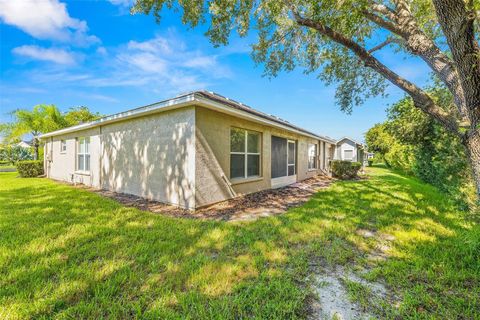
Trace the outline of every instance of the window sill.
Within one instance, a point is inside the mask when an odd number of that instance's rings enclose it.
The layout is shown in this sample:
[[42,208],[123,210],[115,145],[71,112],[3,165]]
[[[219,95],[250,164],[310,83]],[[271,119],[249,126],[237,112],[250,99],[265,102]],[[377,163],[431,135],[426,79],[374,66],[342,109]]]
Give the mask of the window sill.
[[90,171],[78,171],[78,170],[74,172],[74,174],[88,176],[90,176]]
[[309,172],[313,172],[319,170],[316,168],[312,169],[308,169],[307,171]]
[[236,185],[240,184],[253,182],[262,181],[264,178],[260,176],[261,177],[257,177],[241,178],[237,178],[231,179],[231,183],[232,185]]

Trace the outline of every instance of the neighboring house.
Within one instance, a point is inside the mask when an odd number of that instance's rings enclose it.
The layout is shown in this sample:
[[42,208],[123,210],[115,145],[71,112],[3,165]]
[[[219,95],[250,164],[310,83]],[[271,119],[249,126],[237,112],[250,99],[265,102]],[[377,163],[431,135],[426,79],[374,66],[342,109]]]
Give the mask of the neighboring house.
[[131,194],[192,209],[228,199],[239,195],[287,185],[329,171],[328,165],[335,151],[335,141],[327,137],[320,136],[293,125],[286,121],[253,109],[238,102],[210,92],[197,91],[143,107],[105,117],[95,121],[45,134],[40,137],[45,143],[45,171],[48,178],[83,184],[112,191]]
[[28,149],[32,148],[32,145],[27,142],[23,141],[21,141],[15,144],[15,145],[20,147]]
[[334,158],[336,160],[352,161],[356,161],[362,163],[362,165],[365,160],[364,146],[360,143],[348,137],[344,137],[336,142],[336,150]]

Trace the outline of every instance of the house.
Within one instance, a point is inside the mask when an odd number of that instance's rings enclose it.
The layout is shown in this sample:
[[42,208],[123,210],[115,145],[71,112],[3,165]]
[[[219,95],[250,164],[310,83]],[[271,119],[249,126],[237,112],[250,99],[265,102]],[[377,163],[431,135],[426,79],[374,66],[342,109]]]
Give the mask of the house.
[[22,148],[28,149],[32,148],[32,146],[31,142],[21,141],[15,144],[15,145]]
[[359,162],[363,164],[365,157],[364,146],[360,143],[348,137],[344,137],[336,142],[336,149],[334,157],[334,160],[353,161]]
[[214,93],[205,91],[196,91],[153,104],[112,115],[90,122],[48,133],[40,137],[45,143],[45,174],[50,178],[138,196],[191,209],[197,208],[248,193],[288,185],[329,171],[328,164],[335,150],[335,140],[312,133],[274,116],[253,109],[243,104]]

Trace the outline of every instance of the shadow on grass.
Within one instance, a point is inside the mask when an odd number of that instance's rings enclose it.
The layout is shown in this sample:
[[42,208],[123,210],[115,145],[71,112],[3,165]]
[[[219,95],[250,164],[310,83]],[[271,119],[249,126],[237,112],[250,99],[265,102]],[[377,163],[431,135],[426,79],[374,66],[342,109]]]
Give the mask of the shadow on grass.
[[[467,224],[459,213],[434,188],[383,169],[373,169],[371,179],[352,182],[339,182],[315,195],[309,202],[282,215],[252,222],[232,223],[169,218],[123,207],[114,202],[91,193],[41,179],[16,179],[10,174],[0,175],[0,244],[2,253],[0,257],[0,301],[5,317],[46,317],[179,318],[294,318],[307,316],[305,302],[309,293],[305,281],[312,259],[321,259],[330,264],[367,265],[373,276],[383,278],[391,288],[404,296],[403,304],[396,309],[384,309],[385,315],[406,316],[454,316],[462,313],[471,316],[479,309],[479,231]],[[362,228],[395,236],[387,261],[367,262],[365,257],[382,242],[378,239],[366,239],[356,233]]]

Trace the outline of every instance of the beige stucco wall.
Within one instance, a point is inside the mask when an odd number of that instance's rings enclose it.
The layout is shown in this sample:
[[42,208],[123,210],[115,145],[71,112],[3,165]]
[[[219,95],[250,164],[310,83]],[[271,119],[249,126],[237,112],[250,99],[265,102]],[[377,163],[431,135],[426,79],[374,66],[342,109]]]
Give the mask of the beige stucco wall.
[[195,107],[188,107],[116,123],[102,127],[102,187],[113,191],[137,195],[148,199],[152,199],[189,208],[195,208]]
[[[271,136],[275,135],[297,141],[297,157],[296,162],[297,182],[322,172],[323,165],[322,161],[324,149],[318,140],[201,107],[192,106],[105,125],[91,129],[46,139],[45,147],[47,174],[52,179],[81,183],[95,187],[139,196],[192,209],[231,198],[240,195],[271,188]],[[230,129],[235,127],[261,132],[261,177],[248,180],[231,180],[229,176],[230,170]],[[91,169],[89,174],[76,173],[76,138],[88,135],[91,140],[90,145]],[[308,170],[308,143],[316,143],[318,152],[317,170]],[[60,153],[60,142],[63,138],[67,143],[67,150],[64,154]],[[327,152],[330,145],[326,144]]]
[[[45,163],[47,176],[52,179],[78,183],[122,193],[137,195],[145,198],[169,203],[188,208],[195,208],[195,107],[189,107],[142,117],[126,121],[114,123],[91,129],[45,139]],[[85,136],[90,137],[90,173],[76,173],[76,138]],[[66,140],[68,150],[64,153],[60,153],[60,142]]]
[[[201,107],[197,107],[196,114],[196,142],[197,147],[196,160],[196,192],[197,206],[200,206],[224,200],[238,195],[245,194],[271,188],[271,136],[273,135],[297,141],[297,180],[300,181],[318,174],[320,170],[308,171],[308,156],[307,151],[309,143],[316,143],[320,153],[319,141],[305,136],[228,115]],[[231,127],[236,127],[260,132],[262,137],[261,150],[261,178],[256,178],[249,180],[231,180],[229,176],[230,172],[230,131]],[[320,162],[316,165],[320,169]]]
[[[52,137],[45,140],[44,156],[46,173],[47,177],[57,180],[65,181],[73,183],[81,183],[89,186],[100,187],[100,144],[99,127],[86,130],[80,131],[59,136]],[[81,173],[76,170],[76,142],[78,137],[90,137],[90,173]],[[66,151],[62,153],[60,150],[61,140],[66,140]]]

